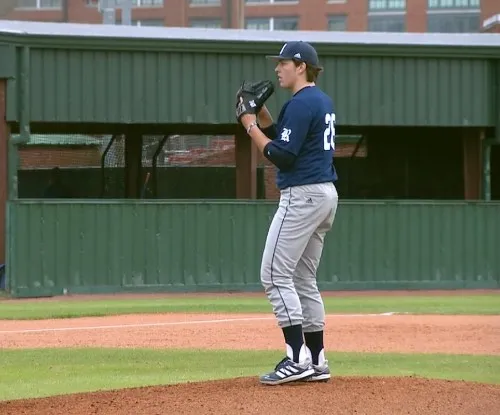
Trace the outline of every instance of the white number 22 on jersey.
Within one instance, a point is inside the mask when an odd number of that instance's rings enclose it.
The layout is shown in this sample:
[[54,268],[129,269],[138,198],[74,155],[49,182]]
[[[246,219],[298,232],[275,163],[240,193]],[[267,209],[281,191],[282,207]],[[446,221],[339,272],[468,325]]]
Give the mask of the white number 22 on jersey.
[[327,125],[324,132],[324,151],[328,151],[335,148],[335,120],[336,118],[334,113],[325,113],[325,124]]

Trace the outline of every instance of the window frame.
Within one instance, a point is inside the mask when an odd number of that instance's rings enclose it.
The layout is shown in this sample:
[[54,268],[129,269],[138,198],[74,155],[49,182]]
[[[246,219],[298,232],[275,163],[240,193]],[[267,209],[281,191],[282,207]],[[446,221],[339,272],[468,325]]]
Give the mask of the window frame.
[[148,4],[144,5],[142,2],[146,0],[131,0],[136,3],[134,4],[132,4],[132,8],[161,8],[165,6],[165,0],[156,0],[160,2],[159,4]]
[[[477,5],[470,5],[477,0],[447,0],[453,2],[453,5],[450,6],[432,5],[436,2],[440,3],[444,0],[427,0],[427,8],[428,12],[441,11],[449,11],[453,10],[458,11],[472,11],[470,10],[476,11],[481,9],[481,5],[479,0]],[[468,5],[466,6],[456,5],[457,2],[463,2],[467,1]]]
[[[407,32],[407,24],[406,13],[375,13],[368,16],[368,24],[367,31],[375,33],[384,33],[382,32],[391,33],[403,33]],[[386,18],[389,23],[391,18],[395,21],[393,22],[398,24],[402,22],[403,27],[401,31],[374,30],[370,28],[370,24],[376,22],[377,18],[381,21]]]
[[[426,33],[463,33],[465,34],[469,33],[480,33],[481,29],[481,17],[480,12],[474,13],[460,13],[455,11],[451,11],[447,13],[428,13],[426,22],[427,26]],[[471,30],[464,31],[430,30],[431,27],[437,25],[436,21],[441,20],[442,26],[453,23],[457,26],[465,24],[466,19],[477,19],[477,26],[475,31]],[[472,26],[471,25],[469,20],[468,26]],[[434,19],[436,22],[432,22]],[[447,18],[449,21],[447,22]]]
[[[478,5],[471,5],[471,2],[475,2],[475,0],[458,0],[459,1],[466,1],[468,2],[467,6],[457,6],[457,0],[449,0],[453,2],[453,5],[438,6],[430,6],[436,1],[440,2],[443,0],[427,0],[427,7],[426,32],[429,33],[481,33],[481,17],[480,0]],[[478,22],[477,31],[454,31],[430,30],[431,27],[437,25],[436,22],[442,19],[442,26],[446,25],[446,19],[451,19],[448,21],[452,22],[455,18],[455,24],[459,26],[464,24],[464,22],[459,23],[461,18],[463,20],[476,18]],[[435,19],[435,23],[431,21]]]
[[[345,14],[328,14],[327,17],[327,31],[335,32],[340,31],[347,31],[347,17],[349,17]],[[343,29],[336,29],[334,30],[330,28],[330,22],[338,17],[339,19],[338,23],[343,23],[344,27]]]
[[[374,13],[406,13],[407,7],[407,1],[409,0],[367,0],[368,2],[368,12],[369,14]],[[394,1],[399,1],[404,2],[404,6],[400,7],[389,7],[389,5]],[[372,7],[372,2],[385,2],[386,6],[385,7],[377,8]]]
[[[132,3],[132,8],[134,9],[138,8],[143,9],[150,8],[154,9],[163,8],[165,5],[165,1],[168,1],[166,0],[156,0],[160,2],[159,4],[145,4],[145,6],[142,2],[146,0],[132,0],[133,4]],[[99,0],[86,0],[86,6],[88,7],[92,7],[97,8],[99,4]],[[117,2],[116,5],[116,9],[122,9],[120,2],[122,0],[114,0]]]
[[62,0],[58,0],[60,5],[56,6],[43,6],[42,8],[42,2],[45,0],[34,0],[35,4],[34,6],[20,6],[19,3],[16,5],[15,10],[61,10],[63,5],[63,4]]
[[[190,0],[189,3],[189,7],[220,7],[221,5],[221,0],[213,0],[213,2],[212,2],[209,0]],[[196,1],[200,1],[199,3]]]
[[[132,21],[132,25],[134,26],[141,27],[165,27],[165,21],[162,19],[133,19]],[[149,24],[144,25],[140,23],[143,22],[149,22],[147,21],[156,22],[160,22],[163,24],[155,25],[157,24],[151,25],[147,25]]]
[[299,0],[245,0],[245,3],[244,1],[245,6],[254,6],[273,5],[294,5],[299,3]]
[[[214,28],[216,29],[223,28],[223,22],[221,18],[213,17],[208,18],[200,17],[193,17],[189,19],[188,24],[190,28],[197,28],[201,29],[206,28]],[[214,27],[216,26],[194,26],[191,24],[195,22],[218,22],[220,26]]]
[[[278,30],[289,31],[299,30],[300,20],[300,16],[274,16],[268,17],[265,16],[261,17],[249,17],[245,18],[245,29],[250,30],[265,30],[274,31]],[[286,20],[288,19],[296,21],[296,29],[276,29],[276,21]],[[269,21],[269,29],[265,29],[251,28],[248,27],[248,21]]]

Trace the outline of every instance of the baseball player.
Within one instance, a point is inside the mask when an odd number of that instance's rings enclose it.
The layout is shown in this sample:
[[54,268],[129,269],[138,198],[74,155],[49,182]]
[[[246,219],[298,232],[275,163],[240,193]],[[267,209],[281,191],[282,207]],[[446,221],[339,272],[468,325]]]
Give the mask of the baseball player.
[[[277,185],[280,190],[280,202],[269,229],[261,264],[261,281],[284,336],[286,356],[271,372],[259,377],[263,384],[276,385],[299,380],[316,381],[327,381],[331,376],[324,350],[324,339],[325,314],[323,301],[317,286],[316,273],[321,257],[325,235],[331,228],[337,211],[338,195],[334,182],[338,179],[333,163],[335,144],[335,112],[332,99],[314,84],[321,70],[316,50],[309,43],[296,41],[286,43],[277,56],[267,56],[277,62],[275,70],[281,87],[289,90],[292,95],[282,108],[275,124],[264,103],[259,111],[243,113],[238,119],[263,155],[277,167]],[[248,100],[249,108],[255,105],[255,100]]]

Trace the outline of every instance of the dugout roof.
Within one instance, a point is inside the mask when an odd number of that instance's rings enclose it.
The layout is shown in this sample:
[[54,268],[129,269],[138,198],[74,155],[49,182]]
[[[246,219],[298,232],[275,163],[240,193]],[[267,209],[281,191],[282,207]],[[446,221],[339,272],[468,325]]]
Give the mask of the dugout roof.
[[[9,78],[8,89],[7,118],[15,127],[27,122],[40,133],[46,124],[98,124],[107,128],[112,125],[131,124],[148,125],[151,133],[157,125],[212,126],[235,126],[234,107],[234,94],[243,79],[275,79],[273,64],[263,58],[265,54],[276,52],[285,41],[300,39],[309,41],[317,47],[325,71],[318,82],[336,100],[338,128],[363,126],[496,127],[499,118],[500,36],[492,34],[359,33],[355,32],[267,31],[130,26],[4,21],[0,21],[0,52],[5,58],[0,61],[0,78]],[[270,109],[275,113],[288,97],[286,92],[278,91],[269,102]]]

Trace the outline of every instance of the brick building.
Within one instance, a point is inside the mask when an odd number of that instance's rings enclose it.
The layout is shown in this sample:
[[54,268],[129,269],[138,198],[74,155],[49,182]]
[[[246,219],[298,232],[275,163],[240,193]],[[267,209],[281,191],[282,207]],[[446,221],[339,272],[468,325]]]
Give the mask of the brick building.
[[[132,14],[133,23],[139,25],[217,27],[242,27],[266,30],[324,30],[418,32],[479,32],[484,21],[500,12],[500,0],[494,0],[132,0],[135,5]],[[4,0],[17,2],[18,7],[3,17],[9,19],[47,21],[63,21],[89,23],[102,23],[102,17],[97,7],[98,0]],[[240,12],[240,5],[243,5],[244,12]],[[120,11],[116,20],[120,22]]]

